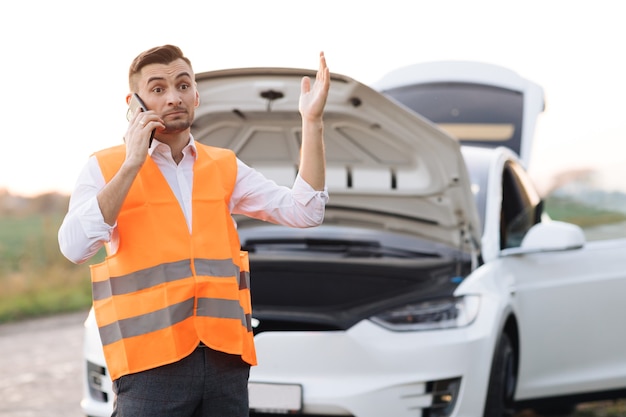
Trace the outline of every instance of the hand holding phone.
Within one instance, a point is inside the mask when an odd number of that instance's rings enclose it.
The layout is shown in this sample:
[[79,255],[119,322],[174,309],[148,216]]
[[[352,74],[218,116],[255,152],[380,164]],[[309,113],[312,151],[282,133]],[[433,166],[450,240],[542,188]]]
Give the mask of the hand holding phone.
[[[139,107],[143,112],[148,110],[144,103],[137,93],[132,93],[131,99],[129,103],[129,107],[127,113],[127,120],[131,121],[130,120],[135,113]],[[149,148],[150,148],[156,129],[151,132],[149,143]]]

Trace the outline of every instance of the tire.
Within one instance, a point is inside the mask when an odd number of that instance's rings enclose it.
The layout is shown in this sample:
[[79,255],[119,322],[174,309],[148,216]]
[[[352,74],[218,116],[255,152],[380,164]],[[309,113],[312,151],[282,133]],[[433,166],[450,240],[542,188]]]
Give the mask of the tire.
[[485,404],[484,417],[511,417],[515,414],[514,397],[517,380],[517,359],[510,338],[506,333],[502,333],[495,349],[490,374],[487,396]]

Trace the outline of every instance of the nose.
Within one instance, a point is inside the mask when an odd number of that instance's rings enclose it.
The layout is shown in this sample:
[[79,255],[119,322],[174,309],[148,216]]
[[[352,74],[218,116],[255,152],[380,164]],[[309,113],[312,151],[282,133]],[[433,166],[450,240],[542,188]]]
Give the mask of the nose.
[[167,101],[168,105],[173,106],[177,106],[181,104],[182,102],[182,98],[180,93],[175,89],[170,89],[168,92],[167,97]]

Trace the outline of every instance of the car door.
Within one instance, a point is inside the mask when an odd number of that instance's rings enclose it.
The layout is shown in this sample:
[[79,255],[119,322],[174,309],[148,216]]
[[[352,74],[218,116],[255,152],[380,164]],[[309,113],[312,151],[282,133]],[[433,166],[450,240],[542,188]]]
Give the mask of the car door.
[[626,252],[626,243],[613,241],[588,244],[580,249],[509,256],[502,260],[503,268],[513,274],[513,297],[519,323],[521,345],[518,399],[555,395],[565,393],[597,391],[626,387],[626,355],[623,350],[626,343],[623,320],[626,315],[626,304],[623,299],[626,292],[626,271],[621,260]]
[[626,271],[621,260],[626,252],[626,240],[588,243],[583,247],[545,251],[524,251],[524,239],[531,228],[542,221],[539,201],[524,170],[513,161],[507,161],[502,169],[501,254],[496,262],[502,278],[511,283],[510,292],[520,332],[520,361],[517,399],[531,398],[623,388],[626,384],[626,356],[624,352],[626,333],[622,331],[626,308],[623,297],[626,292]]

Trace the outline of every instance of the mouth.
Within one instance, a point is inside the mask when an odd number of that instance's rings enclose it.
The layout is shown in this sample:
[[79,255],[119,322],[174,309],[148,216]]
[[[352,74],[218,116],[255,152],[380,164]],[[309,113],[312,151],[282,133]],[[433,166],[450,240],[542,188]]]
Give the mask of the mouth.
[[161,117],[166,118],[178,118],[189,115],[188,114],[188,112],[184,109],[176,109],[166,113]]

